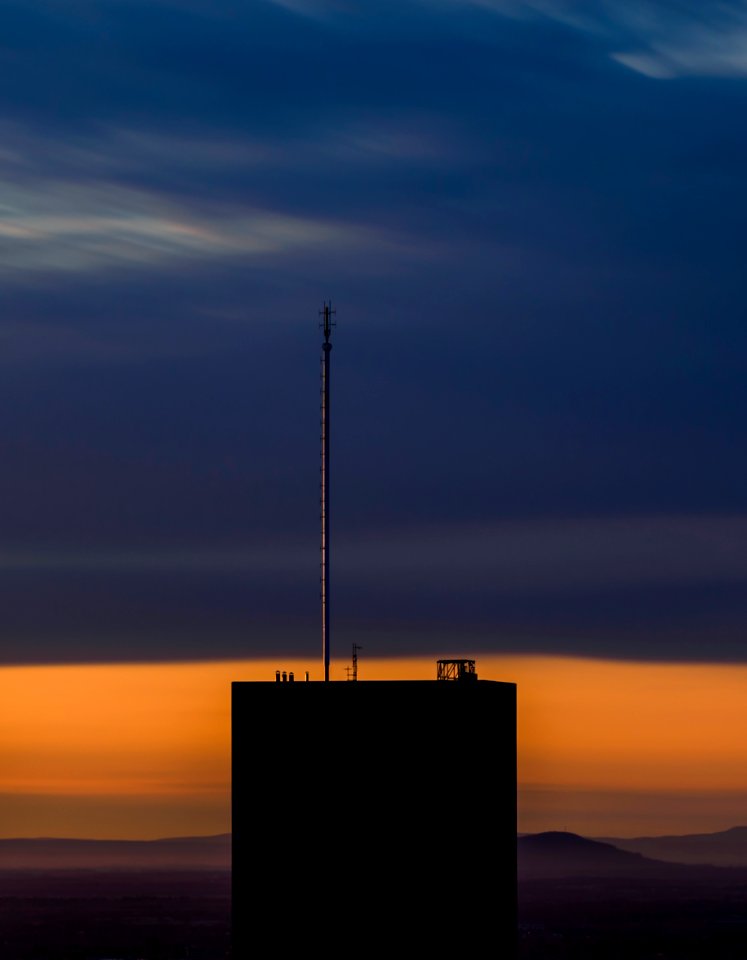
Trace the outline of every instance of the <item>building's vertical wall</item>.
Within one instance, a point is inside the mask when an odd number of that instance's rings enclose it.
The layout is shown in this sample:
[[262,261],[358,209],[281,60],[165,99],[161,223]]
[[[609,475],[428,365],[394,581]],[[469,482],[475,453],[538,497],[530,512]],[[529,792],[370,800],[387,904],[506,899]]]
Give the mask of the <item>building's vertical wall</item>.
[[319,950],[334,957],[396,950],[412,955],[435,951],[438,956],[512,958],[516,948],[516,688],[512,683],[427,681],[233,684],[233,927],[235,960],[266,954],[275,940],[282,952]]

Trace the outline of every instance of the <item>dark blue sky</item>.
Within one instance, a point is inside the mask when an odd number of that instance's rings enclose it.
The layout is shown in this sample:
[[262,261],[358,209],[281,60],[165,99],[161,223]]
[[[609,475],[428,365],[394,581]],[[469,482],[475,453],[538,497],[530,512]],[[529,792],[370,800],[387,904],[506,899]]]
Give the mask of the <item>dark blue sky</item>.
[[0,10],[0,661],[9,663],[319,654],[318,541],[318,309],[330,298],[335,306],[332,486],[334,657],[361,641],[369,656],[495,652],[579,654],[671,660],[745,660],[747,623],[747,462],[743,424],[747,404],[744,233],[747,216],[747,3],[386,0],[363,2],[22,1]]

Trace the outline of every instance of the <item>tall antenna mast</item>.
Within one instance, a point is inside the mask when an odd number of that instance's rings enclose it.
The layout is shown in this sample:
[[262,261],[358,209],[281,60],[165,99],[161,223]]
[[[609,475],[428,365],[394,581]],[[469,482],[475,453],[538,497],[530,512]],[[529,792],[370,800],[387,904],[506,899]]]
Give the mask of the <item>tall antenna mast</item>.
[[320,489],[321,547],[321,572],[322,641],[324,668],[324,680],[329,682],[330,646],[330,602],[329,509],[330,419],[330,375],[331,331],[335,323],[332,319],[335,313],[330,303],[325,302],[319,314],[322,319],[319,327],[323,329],[324,339],[322,347],[321,370],[321,474]]

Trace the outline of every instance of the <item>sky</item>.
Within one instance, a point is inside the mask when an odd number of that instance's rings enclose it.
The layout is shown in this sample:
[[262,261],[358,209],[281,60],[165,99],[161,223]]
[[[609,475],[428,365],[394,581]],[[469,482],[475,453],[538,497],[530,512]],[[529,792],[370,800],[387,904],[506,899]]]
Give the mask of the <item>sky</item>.
[[[0,737],[3,834],[93,830],[92,810],[109,833],[219,832],[231,826],[226,804],[226,684],[292,663],[319,673],[319,309],[333,303],[331,475],[333,677],[345,679],[353,643],[361,645],[368,676],[430,676],[436,657],[476,657],[481,676],[518,682],[524,744],[520,767],[526,829],[568,821],[582,831],[636,833],[641,828],[727,827],[747,820],[747,645],[747,469],[743,235],[747,149],[747,3],[685,0],[376,0],[253,0],[18,0],[0,9],[0,689]],[[120,761],[107,768],[93,731],[107,702],[129,711],[142,696],[180,705],[181,731],[193,730],[184,702],[206,704],[178,790],[149,749],[155,718],[126,743],[124,712],[109,721]],[[602,701],[624,713],[630,688],[655,696],[646,732],[605,719],[601,746],[580,735]],[[81,699],[61,739],[54,686],[71,680]],[[708,703],[717,776],[690,732]],[[676,762],[646,745],[654,728]],[[570,702],[585,709],[579,728],[568,727]]]

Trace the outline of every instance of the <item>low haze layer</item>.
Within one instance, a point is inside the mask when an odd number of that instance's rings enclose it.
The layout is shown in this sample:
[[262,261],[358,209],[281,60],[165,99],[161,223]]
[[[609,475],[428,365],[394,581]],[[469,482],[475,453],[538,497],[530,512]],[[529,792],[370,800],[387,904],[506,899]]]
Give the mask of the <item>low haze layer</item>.
[[[0,759],[4,773],[0,809],[3,835],[146,839],[178,835],[205,835],[230,832],[230,681],[274,678],[276,667],[320,680],[320,662],[247,662],[81,667],[7,668],[0,671],[1,728],[14,732],[0,741]],[[588,836],[635,836],[725,829],[743,822],[747,799],[747,757],[743,732],[747,718],[747,668],[621,663],[574,659],[492,657],[477,659],[478,676],[519,684],[519,831],[566,829]],[[434,660],[367,661],[360,657],[359,679],[435,679]],[[332,664],[332,679],[344,680],[350,665],[338,660]]]

